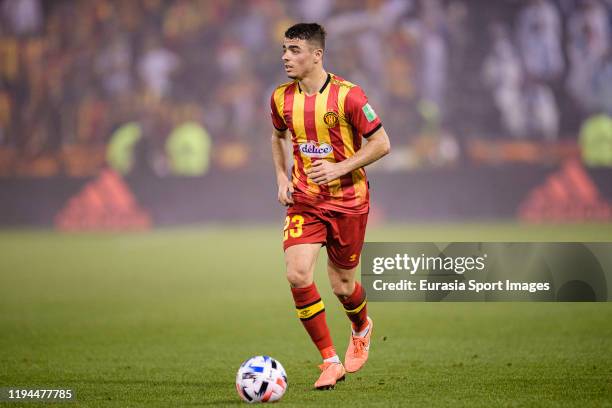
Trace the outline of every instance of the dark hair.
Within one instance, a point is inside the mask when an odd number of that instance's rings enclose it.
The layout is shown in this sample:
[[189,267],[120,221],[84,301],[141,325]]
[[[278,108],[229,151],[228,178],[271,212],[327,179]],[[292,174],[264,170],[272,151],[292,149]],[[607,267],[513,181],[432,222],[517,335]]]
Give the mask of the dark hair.
[[300,39],[308,41],[317,44],[320,48],[325,49],[325,41],[326,33],[324,29],[320,24],[316,23],[298,23],[288,28],[285,33],[285,37],[289,39]]

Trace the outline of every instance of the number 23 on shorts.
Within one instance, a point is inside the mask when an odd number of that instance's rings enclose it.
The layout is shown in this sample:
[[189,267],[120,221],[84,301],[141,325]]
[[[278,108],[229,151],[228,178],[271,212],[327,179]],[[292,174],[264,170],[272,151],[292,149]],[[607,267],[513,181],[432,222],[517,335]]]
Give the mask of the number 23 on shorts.
[[302,227],[304,223],[304,218],[300,215],[295,215],[291,216],[287,215],[285,220],[284,231],[284,241],[288,239],[289,237],[296,238],[300,237],[302,235],[303,231]]

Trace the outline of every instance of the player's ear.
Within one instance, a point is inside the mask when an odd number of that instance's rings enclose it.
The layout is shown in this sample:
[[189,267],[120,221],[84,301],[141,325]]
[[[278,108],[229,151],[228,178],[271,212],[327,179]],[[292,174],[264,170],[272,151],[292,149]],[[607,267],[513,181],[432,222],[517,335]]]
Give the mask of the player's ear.
[[319,62],[322,60],[323,54],[323,49],[319,48],[315,48],[313,53],[315,57],[315,62]]

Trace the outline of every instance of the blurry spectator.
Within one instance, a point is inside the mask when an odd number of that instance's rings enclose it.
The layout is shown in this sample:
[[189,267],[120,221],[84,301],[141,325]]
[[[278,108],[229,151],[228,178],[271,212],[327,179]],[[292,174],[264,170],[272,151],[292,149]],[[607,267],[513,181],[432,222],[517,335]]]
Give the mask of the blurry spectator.
[[494,24],[491,28],[493,39],[493,49],[485,60],[483,73],[486,83],[493,89],[494,101],[501,114],[503,126],[514,137],[540,136],[547,140],[553,140],[557,138],[559,129],[559,114],[556,102],[553,94],[549,87],[535,79],[531,80],[524,78],[520,60],[506,28],[500,24]]
[[423,15],[421,39],[421,97],[425,100],[435,104],[442,117],[444,114],[444,101],[448,63],[448,51],[446,18],[440,0],[428,0],[422,2],[423,10]]
[[169,95],[171,88],[171,75],[180,65],[180,60],[178,56],[168,49],[163,47],[160,41],[153,36],[147,38],[144,53],[138,63],[138,71],[148,93],[154,97],[160,99]]
[[530,0],[527,6],[525,6],[518,17],[517,30],[518,44],[526,71],[529,76],[546,80],[554,80],[562,74],[564,67],[564,62],[561,47],[561,37],[560,12],[550,0]]
[[142,137],[142,127],[137,121],[124,124],[114,131],[109,141],[107,149],[107,161],[110,167],[122,174],[128,174],[132,169],[134,165],[134,148],[136,144]]
[[306,22],[310,22],[323,21],[328,17],[332,10],[334,6],[334,0],[299,0],[298,7],[300,14]]
[[[465,63],[469,56],[467,50],[470,46],[468,18],[469,18],[469,7],[462,1],[452,1],[447,8],[446,14],[449,48],[449,69],[457,73],[461,70],[465,69]],[[448,79],[452,82],[452,77]]]
[[258,4],[254,2],[249,4],[249,6],[244,8],[244,14],[237,19],[234,28],[234,30],[237,34],[245,48],[255,55],[268,46],[266,34],[267,34],[267,21],[264,12]]
[[[222,105],[225,113],[222,117],[224,137],[229,138],[247,139],[250,135],[256,120],[256,115],[257,98],[260,91],[259,83],[253,71],[253,66],[250,62],[249,49],[236,39],[229,38],[221,43],[217,51],[217,59],[218,69],[222,74],[218,81],[217,96],[213,98],[214,102]],[[276,63],[280,65],[280,58]]]
[[[16,38],[9,37],[0,38],[0,80],[4,79],[8,83],[15,81],[19,72],[19,44]],[[0,87],[5,85],[0,83]]]
[[132,56],[129,42],[123,35],[117,34],[112,39],[108,45],[100,51],[95,62],[95,68],[97,73],[101,78],[102,86],[106,94],[111,97],[121,96],[132,91],[132,79],[130,69],[132,62]]
[[41,30],[43,21],[43,12],[40,0],[4,0],[0,7],[0,26],[4,24],[9,27],[10,32],[18,36],[38,34]]
[[11,101],[7,92],[3,92],[0,88],[0,146],[6,145],[8,141],[8,135],[11,117]]
[[207,15],[211,14],[209,10],[204,9],[205,3],[211,3],[206,1],[180,0],[169,2],[169,6],[164,18],[163,27],[163,32],[164,36],[170,39],[174,39],[178,38],[185,39],[192,37],[200,30],[204,23]]
[[605,59],[600,64],[595,74],[594,83],[596,111],[606,113],[612,117],[612,49],[609,50]]
[[569,28],[568,55],[570,66],[569,76],[567,80],[567,86],[570,93],[582,107],[583,109],[591,111],[596,109],[597,101],[595,96],[594,79],[595,74],[610,46],[610,30],[607,10],[598,0],[583,0],[578,7],[571,15],[569,21]]
[[216,102],[222,104],[226,113],[225,120],[224,133],[224,138],[238,138],[246,141],[250,139],[252,135],[253,124],[257,122],[255,115],[257,106],[257,97],[260,91],[257,80],[245,66],[234,78],[228,79],[221,83],[218,92]]
[[225,76],[229,78],[237,74],[241,69],[247,65],[248,57],[247,50],[241,43],[236,40],[228,38],[219,44],[217,51],[216,60],[219,70]]
[[210,152],[211,140],[208,132],[197,121],[185,121],[174,128],[170,134],[166,142],[166,152],[171,173],[176,176],[199,176],[203,175],[208,171],[210,160]]
[[590,166],[607,166],[612,167],[612,117],[605,114],[598,114],[591,117],[584,121],[580,130],[579,142],[581,149],[583,161]]
[[[339,75],[349,77],[356,82],[360,83],[367,91],[370,99],[376,102],[377,106],[385,105],[384,94],[385,65],[379,62],[390,59],[385,53],[385,34],[396,28],[396,24],[403,14],[412,7],[412,1],[390,0],[384,2],[364,2],[361,7],[348,8],[330,18],[326,24],[326,28],[331,39],[330,43],[338,47],[346,47],[347,43],[354,45],[356,53],[352,52],[352,58],[359,57],[358,66],[347,72],[338,72]],[[329,55],[339,51],[335,48]],[[350,64],[351,60],[344,62]],[[361,79],[359,73],[363,74]]]
[[521,62],[516,49],[513,44],[507,29],[500,22],[492,25],[490,29],[493,39],[493,46],[491,52],[485,59],[483,73],[485,83],[492,88],[495,104],[501,114],[502,124],[512,137],[526,137],[526,117],[527,113],[522,98],[522,88],[523,76]]
[[548,141],[553,141],[557,139],[559,132],[559,114],[554,95],[548,86],[541,83],[536,83],[526,86],[524,103],[527,114],[527,128],[529,136],[537,136],[542,137]]
[[108,109],[107,104],[98,98],[93,90],[89,89],[84,91],[84,95],[77,112],[77,142],[92,145],[99,145],[103,144],[107,141],[109,129],[107,122]]

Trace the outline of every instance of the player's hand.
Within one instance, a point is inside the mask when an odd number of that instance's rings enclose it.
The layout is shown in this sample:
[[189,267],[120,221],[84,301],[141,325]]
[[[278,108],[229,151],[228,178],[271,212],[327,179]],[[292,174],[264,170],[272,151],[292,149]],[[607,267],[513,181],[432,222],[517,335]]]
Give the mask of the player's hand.
[[345,173],[340,163],[332,163],[326,160],[318,160],[313,163],[311,168],[305,171],[308,177],[314,182],[319,185],[326,184],[332,181],[341,177]]
[[279,181],[278,186],[278,200],[282,205],[286,206],[294,204],[292,196],[294,189],[291,182],[287,179]]

